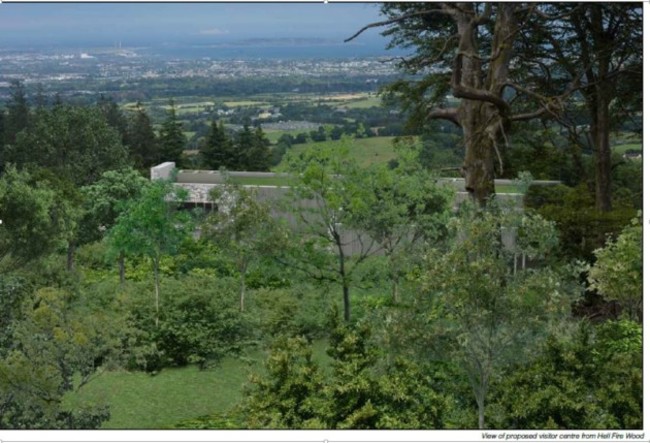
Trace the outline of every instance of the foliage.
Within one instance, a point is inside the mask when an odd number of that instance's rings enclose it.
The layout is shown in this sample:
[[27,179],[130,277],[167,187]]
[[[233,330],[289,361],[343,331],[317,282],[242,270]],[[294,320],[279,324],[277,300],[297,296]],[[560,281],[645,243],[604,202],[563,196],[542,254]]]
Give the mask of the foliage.
[[331,371],[323,371],[314,363],[308,342],[302,337],[281,337],[274,345],[266,365],[267,373],[263,376],[254,376],[246,398],[240,407],[240,414],[248,418],[247,423],[248,427],[302,429],[317,428],[340,429],[378,429],[382,428],[423,429],[440,428],[446,405],[445,398],[433,390],[431,380],[415,365],[402,359],[383,372],[377,366],[377,349],[370,344],[370,329],[366,326],[343,325],[334,320],[328,355],[333,359]]
[[559,232],[560,248],[565,259],[577,258],[582,260],[593,261],[593,251],[604,246],[608,235],[616,235],[634,216],[636,212],[633,208],[624,206],[615,207],[613,211],[603,212],[595,209],[594,199],[593,195],[584,184],[572,188],[564,185],[548,186],[532,186],[525,198],[525,205],[535,209],[542,217],[555,223]]
[[[160,319],[159,327],[152,333],[156,348],[160,353],[161,363],[166,366],[171,365],[181,366],[189,364],[198,364],[201,368],[217,363],[226,356],[238,354],[246,343],[248,333],[245,320],[239,313],[235,304],[234,289],[231,285],[220,283],[212,278],[187,277],[181,280],[171,280],[166,283],[165,309]],[[144,323],[141,328],[148,328]],[[147,368],[152,369],[150,363]]]
[[498,404],[493,416],[501,418],[493,422],[495,427],[524,429],[633,429],[641,427],[642,393],[642,369],[641,328],[635,322],[608,322],[595,327],[585,323],[567,337],[552,336],[548,338],[541,352],[534,360],[515,365],[499,383],[493,397]]
[[105,171],[97,181],[80,189],[83,195],[86,214],[83,223],[89,230],[88,235],[93,240],[99,239],[103,231],[110,229],[116,221],[121,212],[131,200],[137,199],[148,184],[148,181],[132,168],[118,170]]
[[126,138],[126,143],[128,147],[130,157],[137,169],[146,171],[151,167],[160,163],[162,159],[160,154],[158,141],[150,118],[146,111],[139,101],[135,110],[129,117]]
[[11,165],[0,179],[0,211],[2,222],[0,226],[0,260],[4,261],[4,266],[15,267],[22,266],[28,262],[52,252],[65,245],[76,225],[74,210],[47,181],[37,179],[27,172],[23,171],[18,171]]
[[70,294],[58,289],[42,288],[23,303],[23,318],[14,322],[14,343],[11,349],[0,361],[0,422],[3,428],[51,429],[56,428],[96,428],[109,417],[108,409],[103,406],[80,409],[76,411],[67,410],[62,403],[63,395],[75,388],[73,376],[79,373],[83,385],[95,374],[98,367],[109,358],[116,348],[116,331],[106,324],[102,314],[90,314],[75,306]]
[[171,100],[169,109],[166,120],[163,122],[158,139],[160,148],[160,158],[164,161],[174,162],[179,165],[187,141],[183,132],[183,127],[182,123],[178,121],[176,114],[176,109],[173,100]]
[[213,188],[210,192],[210,197],[217,205],[219,209],[207,217],[203,226],[202,232],[205,237],[221,247],[231,259],[240,275],[240,309],[244,312],[245,304],[246,278],[250,265],[262,256],[275,253],[278,245],[276,239],[278,231],[270,214],[269,206],[260,201],[253,192],[245,188],[233,185],[226,185]]
[[232,140],[226,132],[223,122],[220,120],[219,125],[214,121],[212,121],[210,132],[207,138],[201,146],[199,150],[204,167],[213,170],[217,170],[222,168],[229,169],[234,169],[236,152]]
[[[448,345],[447,355],[463,368],[471,385],[478,409],[478,427],[483,429],[486,399],[493,379],[509,363],[526,357],[538,339],[548,333],[568,314],[572,297],[563,284],[562,275],[548,267],[522,269],[510,268],[512,259],[518,248],[541,259],[549,253],[554,241],[553,225],[541,219],[510,211],[501,213],[497,207],[479,211],[467,208],[451,221],[452,233],[451,243],[447,252],[434,250],[430,252],[429,266],[424,277],[424,286],[432,301],[432,315],[441,322],[438,327],[441,343]],[[508,247],[503,240],[503,233],[519,226],[525,227],[526,237],[516,237],[517,248]]]
[[643,281],[642,246],[642,230],[639,217],[632,220],[632,224],[624,228],[615,241],[610,237],[604,247],[593,251],[597,261],[590,267],[588,276],[589,288],[597,291],[607,298],[618,301],[623,307],[627,318],[641,322],[642,318]]
[[186,197],[187,191],[176,187],[171,182],[156,181],[143,190],[142,195],[136,200],[129,203],[124,211],[119,217],[107,236],[107,240],[110,246],[109,251],[115,257],[122,254],[134,256],[144,256],[151,260],[154,283],[156,315],[159,311],[159,281],[160,263],[163,256],[173,254],[177,249],[184,238],[188,236],[191,220],[188,214],[176,211],[180,204]]
[[55,175],[79,186],[90,184],[97,180],[104,171],[125,167],[127,163],[127,151],[121,142],[119,134],[107,124],[103,116],[97,109],[66,105],[60,105],[51,109],[38,112],[29,128],[18,134],[15,145],[11,146],[6,153],[6,161],[13,162],[19,167],[34,165],[46,168]]
[[277,340],[265,365],[267,374],[263,377],[255,376],[251,378],[252,385],[242,406],[249,428],[278,429],[324,428],[323,423],[319,421],[318,417],[322,408],[320,394],[323,387],[323,374],[313,360],[311,350],[306,339],[299,337],[292,338],[282,337]]

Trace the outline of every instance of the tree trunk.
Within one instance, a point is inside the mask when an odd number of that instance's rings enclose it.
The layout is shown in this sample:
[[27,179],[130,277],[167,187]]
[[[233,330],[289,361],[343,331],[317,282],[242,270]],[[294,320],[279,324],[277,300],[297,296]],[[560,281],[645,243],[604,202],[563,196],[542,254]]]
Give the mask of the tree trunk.
[[504,87],[508,80],[509,65],[512,54],[512,43],[516,32],[517,20],[514,12],[516,4],[498,3],[490,61],[485,71],[477,41],[477,25],[475,20],[474,5],[470,3],[464,3],[459,6],[467,12],[456,16],[459,38],[459,50],[452,76],[452,90],[455,96],[461,99],[456,118],[464,133],[465,155],[462,171],[465,178],[465,188],[475,202],[483,207],[495,192],[495,158],[502,164],[498,145],[504,139],[507,126],[505,119],[509,111],[508,105],[502,98]]
[[485,129],[480,128],[482,117],[481,107],[490,105],[475,102],[466,104],[467,117],[460,122],[463,128],[465,144],[465,155],[463,167],[463,171],[465,178],[465,188],[474,202],[484,206],[495,191],[495,184],[494,157],[495,147]]
[[350,322],[351,315],[350,308],[349,290],[349,286],[347,282],[344,282],[343,287],[343,291],[344,313],[344,318],[345,322]]
[[602,90],[606,86],[602,86],[597,92],[597,106],[595,124],[592,130],[592,134],[594,145],[596,152],[596,208],[604,212],[612,210],[611,191],[611,149],[609,139],[609,127],[610,123],[609,112],[609,101],[606,92]]
[[159,304],[160,306],[159,299],[159,259],[156,257],[152,259],[154,271],[155,298],[155,326],[158,327],[159,321]]
[[72,242],[71,241],[68,245],[67,252],[67,263],[66,265],[67,271],[73,271],[74,269],[74,257],[76,249],[76,245]]
[[485,409],[484,400],[481,400],[478,404],[478,429],[484,429],[485,425],[484,421],[485,413]]
[[124,252],[120,252],[120,254],[118,260],[119,272],[120,284],[124,286],[125,280],[125,257]]
[[245,308],[245,301],[246,281],[245,282],[246,275],[246,267],[243,267],[240,271],[240,312],[244,312]]

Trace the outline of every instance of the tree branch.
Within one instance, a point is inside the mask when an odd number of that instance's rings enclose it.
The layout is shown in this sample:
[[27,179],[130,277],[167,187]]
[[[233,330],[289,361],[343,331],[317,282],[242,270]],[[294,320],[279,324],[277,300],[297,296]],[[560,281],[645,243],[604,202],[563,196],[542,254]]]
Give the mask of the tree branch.
[[451,14],[443,9],[427,9],[429,10],[422,11],[406,14],[388,20],[377,22],[372,23],[365,26],[358,31],[350,37],[344,40],[346,43],[354,39],[360,35],[367,30],[372,28],[385,26],[391,24],[396,23],[412,18],[431,14],[440,13],[446,14],[450,15]]
[[430,111],[427,115],[427,119],[442,119],[450,121],[457,126],[461,126],[458,120],[458,108],[435,108]]

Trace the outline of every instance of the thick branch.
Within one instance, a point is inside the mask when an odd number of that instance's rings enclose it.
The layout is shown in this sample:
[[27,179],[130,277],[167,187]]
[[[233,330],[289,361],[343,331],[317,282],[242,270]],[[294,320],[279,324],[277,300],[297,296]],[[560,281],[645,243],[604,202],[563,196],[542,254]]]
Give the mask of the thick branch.
[[458,119],[458,108],[436,108],[428,112],[427,119],[442,119],[450,121],[456,125],[460,126]]

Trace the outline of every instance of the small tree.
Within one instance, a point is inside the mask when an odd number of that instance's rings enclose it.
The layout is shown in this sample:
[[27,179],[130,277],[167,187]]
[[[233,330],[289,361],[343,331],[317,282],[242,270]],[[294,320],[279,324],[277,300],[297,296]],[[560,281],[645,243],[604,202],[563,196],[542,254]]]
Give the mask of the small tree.
[[552,224],[537,217],[533,218],[513,212],[502,212],[493,207],[489,210],[477,211],[467,208],[449,223],[454,233],[449,250],[443,253],[433,250],[429,254],[431,266],[425,278],[427,291],[431,294],[433,315],[439,319],[439,333],[443,343],[448,346],[446,358],[452,357],[464,370],[471,385],[478,411],[478,428],[485,427],[485,408],[489,390],[493,379],[505,365],[513,360],[521,361],[540,338],[552,330],[568,314],[571,301],[570,293],[563,285],[561,274],[547,267],[522,270],[516,273],[509,267],[515,251],[503,245],[502,232],[536,224],[535,229],[529,229],[529,234],[525,241],[529,248],[536,244],[535,252],[538,260],[542,260],[556,242]]
[[139,198],[129,203],[126,208],[108,234],[108,240],[112,256],[122,254],[147,257],[151,260],[154,283],[156,322],[157,327],[160,307],[160,265],[161,259],[164,255],[173,254],[189,233],[190,221],[189,214],[176,211],[187,196],[187,190],[176,187],[171,183],[163,181],[156,181],[145,188]]
[[293,244],[295,254],[290,257],[290,266],[303,271],[318,281],[337,282],[342,290],[344,320],[349,321],[351,317],[350,304],[350,291],[353,282],[352,278],[362,262],[372,255],[379,252],[381,245],[363,230],[360,222],[359,211],[366,210],[368,203],[376,198],[372,190],[365,186],[364,172],[348,155],[348,151],[344,144],[332,149],[311,150],[292,157],[288,162],[290,172],[294,173],[297,178],[292,190],[290,208],[294,215],[299,234],[302,239],[300,244]]
[[271,252],[274,244],[275,230],[269,207],[258,200],[252,190],[232,185],[227,185],[213,188],[210,193],[210,198],[218,205],[218,210],[209,216],[204,225],[203,234],[212,241],[219,245],[230,254],[234,261],[240,277],[240,310],[244,312],[245,306],[246,278],[250,265],[258,258]]

